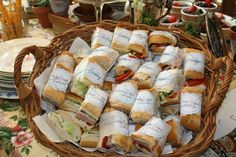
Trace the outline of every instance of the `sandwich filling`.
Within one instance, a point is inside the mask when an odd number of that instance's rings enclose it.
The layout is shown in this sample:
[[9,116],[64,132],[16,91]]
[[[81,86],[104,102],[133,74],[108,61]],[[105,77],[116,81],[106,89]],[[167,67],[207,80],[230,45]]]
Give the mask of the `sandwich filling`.
[[167,99],[173,99],[177,97],[178,94],[179,93],[173,90],[169,90],[171,91],[161,91],[159,92],[160,104],[162,104],[166,103]]
[[96,124],[97,120],[98,119],[92,116],[94,115],[92,115],[87,111],[82,109],[82,111],[81,109],[79,113],[78,111],[77,118],[78,118],[83,121],[87,123],[86,124],[90,126],[94,126]]
[[159,51],[160,48],[163,49],[168,46],[172,45],[172,43],[153,43],[150,45],[150,49],[155,52],[159,52],[160,50]]
[[207,85],[207,81],[205,77],[201,79],[189,79],[187,78],[186,82],[186,86],[197,86],[203,84],[203,85]]
[[128,69],[124,71],[122,72],[124,73],[121,73],[116,76],[115,75],[115,80],[118,84],[119,83],[127,79],[132,75],[132,71]]
[[131,51],[129,54],[130,59],[131,58],[135,58],[142,59],[146,58],[146,56],[144,56],[142,52],[135,51]]

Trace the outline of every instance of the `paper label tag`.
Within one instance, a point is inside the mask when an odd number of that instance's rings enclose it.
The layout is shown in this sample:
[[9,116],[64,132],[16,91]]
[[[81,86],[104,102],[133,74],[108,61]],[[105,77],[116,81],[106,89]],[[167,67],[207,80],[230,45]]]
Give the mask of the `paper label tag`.
[[175,69],[173,70],[167,70],[160,73],[157,77],[154,87],[158,90],[166,89],[171,90],[175,90],[179,88],[179,80],[180,78],[178,74],[181,72]]
[[195,71],[199,72],[204,73],[205,60],[205,56],[201,53],[187,53],[185,57],[185,61],[184,70],[186,71],[188,70]]
[[180,48],[171,46],[167,46],[160,58],[159,63],[173,66],[174,67],[180,67],[180,66],[182,63],[183,58],[182,55],[182,50]]
[[112,41],[113,33],[104,29],[100,28],[97,27],[93,35],[92,36],[92,47],[97,43],[101,44],[101,45],[110,47],[111,41]]
[[156,64],[158,63],[151,62],[147,62],[145,63],[138,69],[137,73],[143,73],[147,74],[152,77],[156,77],[158,73],[162,72],[161,71],[161,67],[158,65]]
[[85,100],[84,101],[89,103],[97,107],[102,111],[107,101],[108,96],[106,92],[98,88],[96,88],[91,86],[87,92],[85,96]]
[[156,102],[156,97],[150,92],[146,90],[140,90],[138,93],[136,100],[132,109],[131,112],[146,112],[151,114],[154,115],[155,108]]
[[177,40],[175,36],[170,33],[166,31],[153,31],[149,36],[163,35],[163,36],[167,37],[172,40],[172,43],[176,44],[177,42]]
[[49,80],[47,84],[50,87],[54,88],[54,89],[65,93],[69,83],[70,82],[72,78],[72,74],[69,72],[63,69],[59,68],[54,68],[49,78]]
[[57,59],[56,63],[57,61],[57,63],[61,63],[67,67],[70,68],[72,68],[73,70],[74,66],[74,61],[72,57],[68,55],[60,55]]
[[136,87],[132,83],[126,82],[124,82],[124,83],[116,85],[114,90],[111,94],[111,96],[110,101],[113,102],[119,102],[133,106],[134,102],[135,102],[138,91]]
[[128,119],[127,114],[126,116],[123,112],[116,110],[111,112],[105,113],[103,113],[100,118],[100,123],[99,127],[100,127],[99,133],[99,137],[109,136],[115,134],[120,134],[128,136]]
[[146,31],[140,30],[134,30],[132,33],[132,35],[129,42],[131,44],[135,44],[139,45],[144,46],[147,44],[148,35]]
[[180,111],[181,115],[196,114],[194,113],[199,114],[201,113],[202,96],[201,94],[191,93],[181,93]]
[[117,66],[122,66],[127,67],[134,72],[136,72],[140,66],[141,64],[141,60],[135,58],[131,58],[127,55],[129,54],[127,54],[122,56],[118,59],[118,63]]
[[166,123],[164,122],[159,118],[154,117],[151,119],[142,127],[136,132],[134,133],[137,134],[141,134],[151,136],[153,137],[160,142],[161,147],[163,148],[164,145],[168,134],[170,130],[170,129]]
[[129,41],[131,37],[132,32],[126,29],[117,27],[114,32],[113,41],[114,42],[116,42],[126,47],[128,46]]

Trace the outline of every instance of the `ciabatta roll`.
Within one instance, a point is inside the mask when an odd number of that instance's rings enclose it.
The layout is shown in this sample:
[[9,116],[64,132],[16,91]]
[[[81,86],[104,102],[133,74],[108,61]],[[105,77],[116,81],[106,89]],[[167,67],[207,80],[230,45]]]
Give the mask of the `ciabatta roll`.
[[111,42],[113,37],[113,33],[109,31],[99,27],[97,27],[92,36],[91,48],[94,49],[95,49],[101,46],[105,46],[109,47],[111,46]]

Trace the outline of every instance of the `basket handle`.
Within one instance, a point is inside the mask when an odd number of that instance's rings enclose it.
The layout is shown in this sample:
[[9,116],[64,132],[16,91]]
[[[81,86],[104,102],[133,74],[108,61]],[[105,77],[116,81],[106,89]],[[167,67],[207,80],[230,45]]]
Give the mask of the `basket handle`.
[[34,57],[36,61],[35,64],[36,65],[40,63],[43,64],[39,61],[41,61],[44,55],[44,51],[40,48],[34,45],[25,48],[21,50],[19,54],[17,56],[15,60],[14,69],[14,74],[15,84],[18,91],[19,97],[20,100],[24,99],[31,94],[32,90],[32,88],[28,83],[28,85],[23,82],[22,77],[22,71],[21,73],[22,68],[22,64],[25,57],[25,56],[30,54],[31,53]]
[[215,108],[219,108],[224,99],[229,87],[232,80],[233,75],[234,71],[234,67],[232,59],[228,56],[224,56],[226,57],[221,57],[216,59],[214,62],[214,70],[218,70],[223,68],[225,67],[224,79],[219,89],[215,91],[215,92],[211,100],[210,101],[209,105],[205,106],[204,114],[205,112],[205,114],[211,110]]

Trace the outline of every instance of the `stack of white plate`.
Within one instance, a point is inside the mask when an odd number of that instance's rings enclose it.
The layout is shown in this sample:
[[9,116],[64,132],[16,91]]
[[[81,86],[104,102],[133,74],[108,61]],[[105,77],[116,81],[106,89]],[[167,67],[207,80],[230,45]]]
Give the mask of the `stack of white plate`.
[[[0,98],[5,99],[18,99],[18,94],[15,87],[14,78],[14,65],[15,59],[18,54],[23,48],[33,45],[41,46],[45,46],[49,44],[50,41],[46,39],[38,38],[22,38],[18,39],[15,39],[0,43]],[[31,55],[27,55],[24,60],[23,62],[22,69],[22,79],[26,82],[29,76],[35,61],[34,57]]]

